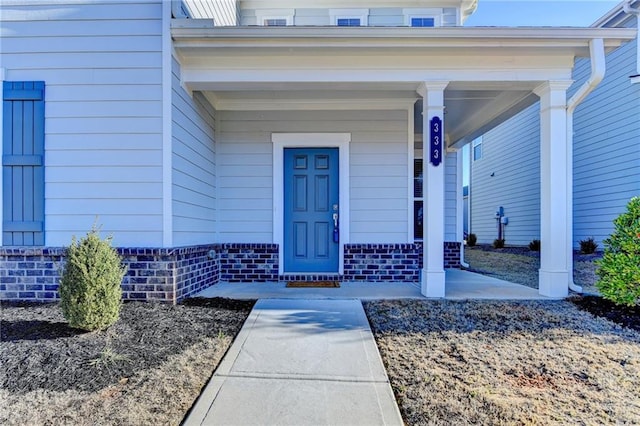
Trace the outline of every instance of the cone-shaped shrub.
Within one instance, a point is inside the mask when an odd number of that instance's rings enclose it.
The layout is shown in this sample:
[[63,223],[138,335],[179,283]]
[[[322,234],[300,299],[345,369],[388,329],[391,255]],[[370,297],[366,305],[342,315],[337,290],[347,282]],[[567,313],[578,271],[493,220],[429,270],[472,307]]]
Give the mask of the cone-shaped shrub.
[[632,306],[640,304],[640,197],[633,197],[627,206],[627,211],[614,220],[615,229],[612,235],[603,241],[605,247],[603,258],[596,262],[598,268],[596,272],[599,278],[596,285],[603,297],[617,304]]
[[107,328],[116,322],[119,316],[122,296],[121,282],[127,269],[121,263],[121,258],[111,244],[111,237],[102,240],[95,225],[90,232],[83,238],[78,241],[74,235],[71,244],[67,251],[66,263],[63,268],[59,290],[63,315],[72,327],[90,331],[98,330]]

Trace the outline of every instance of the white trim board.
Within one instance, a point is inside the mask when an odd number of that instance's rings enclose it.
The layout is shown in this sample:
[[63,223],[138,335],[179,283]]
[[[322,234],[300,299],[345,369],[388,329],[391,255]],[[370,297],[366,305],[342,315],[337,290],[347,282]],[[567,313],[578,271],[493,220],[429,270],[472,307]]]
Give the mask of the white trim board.
[[[284,214],[283,210],[284,196],[284,163],[284,148],[306,147],[335,148],[339,148],[339,183],[340,225],[339,266],[338,274],[344,274],[344,245],[349,243],[350,238],[350,196],[349,192],[350,170],[350,157],[349,150],[351,139],[351,133],[272,133],[273,153],[273,243],[278,244],[279,258],[279,275],[287,273],[284,269],[284,255],[283,251],[284,231]],[[318,274],[326,274],[326,272],[318,272]]]

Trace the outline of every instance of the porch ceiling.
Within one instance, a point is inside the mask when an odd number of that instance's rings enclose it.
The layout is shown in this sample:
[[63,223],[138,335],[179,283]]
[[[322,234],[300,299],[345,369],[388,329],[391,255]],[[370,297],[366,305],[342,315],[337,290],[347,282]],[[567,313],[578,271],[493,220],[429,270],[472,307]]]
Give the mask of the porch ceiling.
[[390,28],[365,27],[355,28],[333,27],[213,27],[209,21],[189,20],[173,20],[172,31],[174,48],[181,66],[181,82],[189,91],[201,91],[218,110],[295,109],[386,109],[409,108],[418,97],[416,91],[422,82],[449,81],[445,94],[445,127],[449,144],[463,144],[536,101],[533,89],[546,80],[570,80],[575,57],[588,55],[589,40],[603,38],[606,50],[610,50],[635,37],[635,29],[587,28]]

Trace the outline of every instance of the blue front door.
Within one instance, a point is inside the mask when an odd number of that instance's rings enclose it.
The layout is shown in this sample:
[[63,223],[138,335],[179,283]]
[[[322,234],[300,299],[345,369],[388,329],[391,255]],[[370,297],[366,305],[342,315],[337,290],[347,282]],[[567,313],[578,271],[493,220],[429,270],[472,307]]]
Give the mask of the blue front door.
[[338,272],[339,244],[338,148],[286,148],[284,152],[284,266],[286,273],[307,272]]

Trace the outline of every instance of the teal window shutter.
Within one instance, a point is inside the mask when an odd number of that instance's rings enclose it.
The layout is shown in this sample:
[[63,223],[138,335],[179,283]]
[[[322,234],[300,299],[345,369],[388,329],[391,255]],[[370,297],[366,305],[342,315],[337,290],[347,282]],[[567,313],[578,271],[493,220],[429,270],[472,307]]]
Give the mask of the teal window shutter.
[[3,233],[2,244],[8,246],[25,246],[44,245],[44,92],[45,86],[44,82],[5,82],[3,84],[3,153],[2,157],[3,189]]

